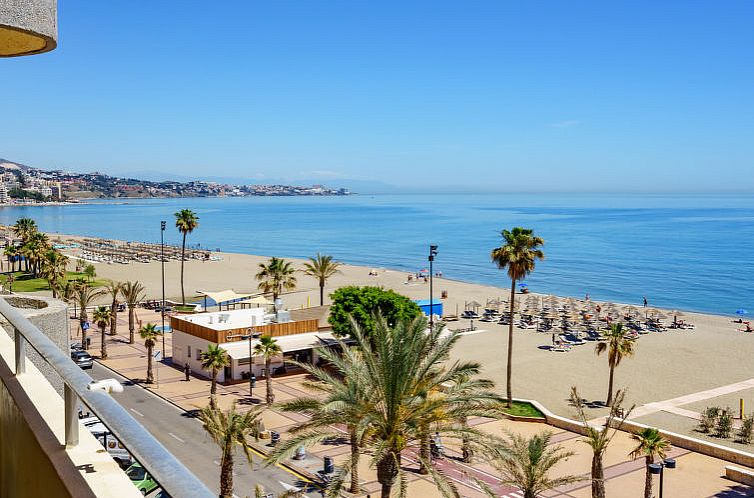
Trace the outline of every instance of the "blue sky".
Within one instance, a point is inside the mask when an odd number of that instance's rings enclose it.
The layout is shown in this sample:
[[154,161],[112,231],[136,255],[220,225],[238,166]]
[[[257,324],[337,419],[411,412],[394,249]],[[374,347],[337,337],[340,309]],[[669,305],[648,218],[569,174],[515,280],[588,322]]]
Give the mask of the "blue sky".
[[141,172],[298,180],[314,178],[335,186],[343,178],[380,181],[408,187],[501,190],[614,190],[665,191],[754,190],[754,3],[749,1],[519,2],[506,1],[442,2],[277,1],[273,2],[121,1],[92,2],[59,0],[59,48],[46,55],[0,61],[3,118],[0,127],[0,156],[35,166],[110,173]]

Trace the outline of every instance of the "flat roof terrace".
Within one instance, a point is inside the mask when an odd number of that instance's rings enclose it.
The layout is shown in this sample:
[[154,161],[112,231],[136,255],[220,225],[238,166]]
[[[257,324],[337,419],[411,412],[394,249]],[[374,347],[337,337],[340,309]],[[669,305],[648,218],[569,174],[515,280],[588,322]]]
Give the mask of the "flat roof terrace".
[[266,313],[262,308],[245,309],[186,315],[171,315],[170,324],[174,331],[182,332],[218,344],[242,340],[239,336],[253,334],[265,335],[275,337],[315,332],[319,331],[319,319],[309,319],[293,321],[285,318],[291,316],[286,312],[281,312],[280,317],[286,321],[274,322],[275,315]]

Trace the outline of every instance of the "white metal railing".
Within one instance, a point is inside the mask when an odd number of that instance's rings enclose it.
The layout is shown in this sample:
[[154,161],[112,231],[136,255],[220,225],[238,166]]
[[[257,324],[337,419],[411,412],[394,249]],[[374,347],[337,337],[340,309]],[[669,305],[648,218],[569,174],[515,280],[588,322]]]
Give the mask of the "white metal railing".
[[106,391],[89,389],[94,380],[74,363],[68,354],[63,352],[18,310],[9,304],[4,298],[0,297],[0,313],[12,326],[15,345],[15,375],[23,375],[26,370],[26,347],[31,346],[53,369],[64,382],[65,430],[65,447],[75,447],[79,441],[78,400],[86,405],[128,450],[149,472],[164,490],[174,497],[208,498],[216,496],[123,408]]

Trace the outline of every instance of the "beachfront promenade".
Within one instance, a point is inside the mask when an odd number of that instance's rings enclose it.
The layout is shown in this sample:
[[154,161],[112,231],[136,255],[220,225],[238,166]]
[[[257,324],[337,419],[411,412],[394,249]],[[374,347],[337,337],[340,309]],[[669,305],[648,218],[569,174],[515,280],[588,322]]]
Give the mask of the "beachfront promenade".
[[[109,356],[102,364],[136,383],[139,387],[132,387],[163,398],[190,415],[207,404],[210,381],[194,376],[190,382],[185,381],[183,371],[170,365],[168,360],[159,364],[159,385],[148,388],[140,382],[145,378],[146,352],[141,342],[128,345],[127,315],[122,313],[118,318],[117,336],[107,336]],[[666,496],[683,496],[754,497],[754,491],[722,478],[726,462],[674,447],[670,455],[678,460],[678,468],[666,474]],[[586,474],[590,467],[591,451],[578,434],[537,423],[504,420],[496,421],[480,418],[469,421],[474,425],[497,435],[506,430],[528,435],[547,429],[555,432],[552,441],[577,454],[555,468],[558,473]],[[322,469],[324,455],[333,457],[336,464],[347,457],[349,448],[345,440],[311,448],[305,460],[293,462],[291,472],[274,467],[270,470],[257,464],[253,471],[237,469],[244,481],[262,480],[272,490],[285,490],[286,486],[301,485],[301,476]],[[631,460],[628,455],[635,444],[626,433],[620,433],[607,452],[605,461],[608,496],[635,497],[641,492],[644,476],[644,460]],[[480,480],[492,486],[500,497],[521,498],[515,488],[499,485],[494,469],[482,462],[466,465],[457,460],[459,448],[448,447],[448,458],[438,461],[439,467],[459,485],[464,497],[484,497],[475,481]],[[196,443],[200,444],[211,469],[204,469],[200,476],[210,484],[218,469],[212,462],[219,454],[213,456],[215,449],[206,437],[200,441],[179,436],[184,424],[188,433],[197,434],[198,421],[190,417],[176,417],[171,430],[158,426],[156,436],[193,454]],[[253,398],[248,397],[248,383],[219,387],[219,405],[225,408],[236,402],[242,411],[251,405],[263,402],[265,382],[258,382]],[[286,401],[309,393],[303,385],[304,375],[294,375],[274,379],[276,401]],[[409,496],[438,496],[430,479],[415,472],[417,465],[410,452],[404,462],[410,476]],[[295,422],[302,420],[302,415],[267,410],[263,417],[266,429],[279,431],[285,440],[288,430]],[[590,497],[590,481],[586,480],[542,495],[548,497]],[[365,491],[373,496],[379,489],[374,469],[369,468],[367,455],[361,461],[360,469]],[[145,323],[159,318],[159,314],[150,310],[138,309],[138,319]],[[655,404],[636,408],[641,418],[663,408]],[[159,414],[142,412],[149,406],[142,400],[135,410],[146,419]],[[95,332],[90,352],[96,356],[99,350],[99,334]],[[72,340],[78,337],[77,322],[71,321]],[[170,333],[166,337],[166,350],[170,356],[171,338]],[[267,451],[263,439],[258,446],[261,452]],[[699,396],[690,395],[686,399],[693,403]],[[487,331],[465,337],[483,337]],[[712,397],[718,392],[703,394]],[[745,383],[737,387],[748,389]],[[719,392],[731,392],[732,387]]]

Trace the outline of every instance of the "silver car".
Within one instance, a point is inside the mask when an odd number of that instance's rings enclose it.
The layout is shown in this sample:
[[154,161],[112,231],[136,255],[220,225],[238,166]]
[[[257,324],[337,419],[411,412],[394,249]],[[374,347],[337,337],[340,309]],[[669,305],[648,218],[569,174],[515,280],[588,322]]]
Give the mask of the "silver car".
[[93,358],[88,352],[84,351],[71,351],[71,358],[77,365],[83,369],[91,369],[93,366]]

